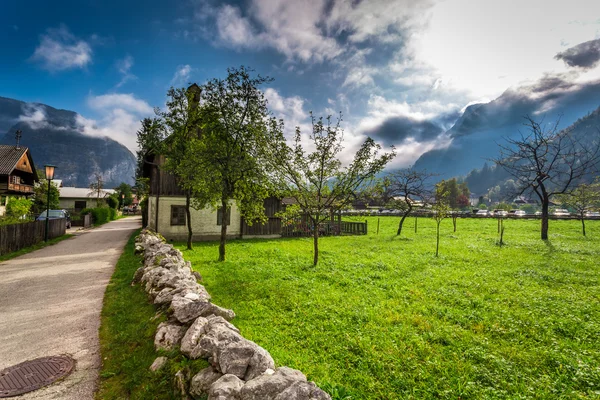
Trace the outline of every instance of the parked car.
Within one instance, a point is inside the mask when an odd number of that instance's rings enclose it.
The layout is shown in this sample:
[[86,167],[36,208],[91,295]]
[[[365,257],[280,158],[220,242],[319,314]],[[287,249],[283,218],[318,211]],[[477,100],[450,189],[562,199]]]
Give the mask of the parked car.
[[588,211],[584,213],[584,217],[593,218],[600,217],[600,212],[592,211]]
[[508,216],[508,212],[505,210],[500,209],[496,209],[494,210],[493,211],[493,216],[498,217],[504,217]]
[[568,210],[564,209],[555,209],[553,213],[554,216],[562,217],[566,216],[570,216],[570,214]]
[[478,210],[475,215],[479,217],[480,217],[487,216],[485,217],[489,216],[489,212],[486,210]]
[[513,215],[516,217],[523,217],[527,215],[527,213],[525,211],[521,210],[516,210]]
[[[66,210],[49,210],[48,217],[49,220],[58,219],[64,218],[66,221],[66,227],[67,229],[71,228],[71,220],[69,212]],[[41,221],[45,221],[46,219],[46,211],[43,211],[37,218],[37,220]]]
[[535,214],[535,216],[541,216],[542,214],[542,212],[540,211],[536,211]]

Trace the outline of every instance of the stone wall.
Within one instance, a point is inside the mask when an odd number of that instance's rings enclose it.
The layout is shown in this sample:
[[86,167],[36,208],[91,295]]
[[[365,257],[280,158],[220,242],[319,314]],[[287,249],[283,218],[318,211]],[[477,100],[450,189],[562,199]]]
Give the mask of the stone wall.
[[[153,232],[145,230],[136,239],[136,253],[142,254],[144,265],[136,271],[133,282],[142,284],[154,304],[167,309],[169,319],[158,326],[155,338],[155,348],[170,350],[178,347],[182,354],[191,359],[203,358],[209,361],[210,367],[191,373],[179,371],[174,378],[177,386],[183,397],[198,399],[208,396],[208,400],[330,400],[330,396],[308,380],[300,371],[285,367],[277,367],[269,353],[252,341],[245,339],[237,328],[230,322],[236,316],[233,311],[213,304],[208,293],[202,285],[198,283],[199,274],[191,269],[191,264],[183,259],[182,253]],[[167,359],[158,357],[151,369],[158,369]]]

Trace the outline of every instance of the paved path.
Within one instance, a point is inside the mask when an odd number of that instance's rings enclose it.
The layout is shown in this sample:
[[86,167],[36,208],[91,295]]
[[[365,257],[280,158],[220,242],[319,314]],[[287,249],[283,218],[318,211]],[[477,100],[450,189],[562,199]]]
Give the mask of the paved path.
[[131,217],[108,223],[98,228],[78,232],[75,237],[8,261],[0,263],[0,370],[27,360],[47,356],[67,354],[73,357],[77,362],[75,371],[63,381],[16,398],[21,399],[51,399],[84,400],[93,399],[97,384],[98,372],[101,364],[99,352],[98,331],[104,293],[117,261],[131,233],[141,226],[141,217]]

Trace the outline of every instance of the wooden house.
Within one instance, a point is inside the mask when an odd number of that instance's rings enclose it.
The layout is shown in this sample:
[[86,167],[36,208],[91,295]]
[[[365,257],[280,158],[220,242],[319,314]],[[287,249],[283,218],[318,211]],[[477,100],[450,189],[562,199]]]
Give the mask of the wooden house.
[[32,196],[34,193],[34,186],[35,182],[39,181],[30,151],[27,147],[21,147],[9,145],[0,145],[0,195],[4,199],[9,196],[24,197]]

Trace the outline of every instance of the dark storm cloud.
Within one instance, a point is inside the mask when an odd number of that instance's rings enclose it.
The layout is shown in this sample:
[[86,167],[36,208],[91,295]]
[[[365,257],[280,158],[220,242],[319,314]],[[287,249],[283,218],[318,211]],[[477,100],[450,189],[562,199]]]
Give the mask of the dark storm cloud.
[[387,119],[382,124],[366,133],[375,139],[380,141],[387,145],[398,144],[402,143],[405,139],[412,138],[419,142],[431,140],[435,138],[444,131],[437,125],[429,121],[419,121],[406,117],[399,116]]
[[600,38],[582,43],[568,49],[563,52],[559,53],[555,56],[556,59],[563,60],[568,66],[586,69],[595,67],[600,62]]

